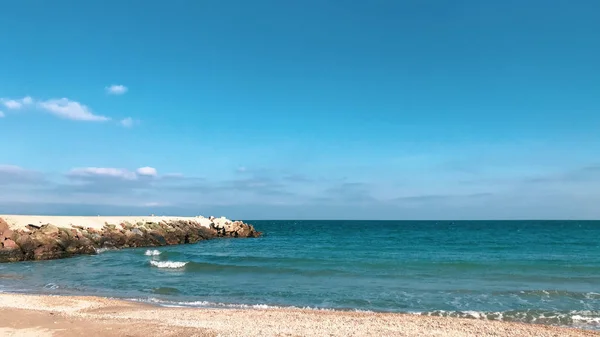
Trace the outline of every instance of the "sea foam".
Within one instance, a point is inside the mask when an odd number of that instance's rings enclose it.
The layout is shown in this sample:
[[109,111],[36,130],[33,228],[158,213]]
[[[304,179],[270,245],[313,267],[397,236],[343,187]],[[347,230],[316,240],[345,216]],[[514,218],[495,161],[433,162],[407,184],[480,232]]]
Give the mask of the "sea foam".
[[173,269],[182,268],[188,263],[186,262],[185,262],[165,261],[150,261],[150,265],[160,268],[166,268]]
[[157,256],[161,254],[161,252],[157,250],[147,250],[144,255],[149,256]]
[[110,250],[115,250],[112,248],[95,248],[95,250],[96,254],[100,254]]
[[297,306],[280,306],[264,304],[255,304],[227,303],[204,301],[169,301],[151,297],[149,298],[131,298],[127,300],[138,302],[150,303],[166,307],[182,307],[186,308],[191,307],[216,308],[247,309],[285,309],[300,310],[323,311],[331,312],[340,311],[340,312],[351,311],[361,313],[370,314],[374,313],[373,311],[356,309],[350,310],[304,306],[303,307]]

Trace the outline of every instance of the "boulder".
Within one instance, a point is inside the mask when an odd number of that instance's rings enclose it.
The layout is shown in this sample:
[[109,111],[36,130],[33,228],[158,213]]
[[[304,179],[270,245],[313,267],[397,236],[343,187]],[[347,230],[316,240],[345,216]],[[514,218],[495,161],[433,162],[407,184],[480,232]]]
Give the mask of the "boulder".
[[131,228],[131,233],[135,235],[143,236],[144,234],[141,230],[137,228],[133,228],[132,230]]
[[16,243],[16,242],[11,239],[7,239],[2,242],[3,244],[3,248],[12,249],[20,249],[20,248]]
[[168,245],[173,245],[185,243],[186,239],[186,232],[176,227],[168,227],[165,232],[164,237],[167,244]]
[[23,254],[23,260],[32,260],[34,257],[33,252],[38,246],[37,242],[34,241],[29,234],[20,232],[16,232],[14,236],[15,237],[15,241],[20,248]]
[[40,226],[30,225],[25,229],[11,230],[6,222],[0,218],[0,262],[31,260],[43,260],[63,258],[80,254],[94,254],[97,248],[111,248],[146,247],[193,243],[203,240],[218,237],[258,237],[261,233],[255,231],[254,227],[241,221],[231,221],[223,217],[219,218],[209,218],[198,217],[191,220],[186,220],[151,222],[141,222],[135,225],[128,223],[121,223],[117,226],[112,224],[107,224],[100,230],[78,226],[63,228],[48,223]]
[[0,235],[0,241],[1,241],[5,239],[11,239],[13,236],[13,231],[9,229],[5,229]]
[[57,226],[50,224],[45,224],[47,225],[42,225],[39,230],[41,232],[45,234],[46,235],[55,237],[59,235],[60,230]]
[[6,231],[10,229],[10,228],[7,222],[2,218],[0,218],[0,234],[2,234]]
[[40,246],[34,250],[34,260],[47,260],[64,258],[70,256],[57,242],[53,242],[55,243],[51,244]]
[[138,247],[151,246],[152,244],[151,242],[142,231],[136,228],[134,228],[134,229],[130,231],[126,231],[125,235],[127,244],[130,247]]
[[154,242],[156,246],[162,246],[167,245],[167,241],[166,241],[164,236],[163,233],[162,233],[154,231],[149,233],[149,239]]
[[24,255],[21,249],[10,248],[6,248],[2,247],[4,248],[0,248],[0,262],[14,262],[21,261],[25,260]]
[[202,217],[197,217],[196,222],[197,223],[201,226],[203,227],[210,228],[212,221],[209,219]]
[[130,230],[134,228],[134,227],[131,223],[127,222],[123,222],[125,223],[121,223],[120,225],[123,229]]
[[98,247],[101,246],[101,241],[102,237],[100,234],[96,233],[82,232],[82,235],[93,243],[94,245]]
[[204,227],[198,227],[195,232],[191,232],[194,234],[196,234],[202,239],[211,239],[216,237],[218,233],[217,232],[215,229]]
[[45,260],[62,258],[70,255],[65,251],[70,245],[70,239],[64,236],[60,237],[58,233],[54,231],[50,231],[51,234],[47,234],[40,230],[29,235],[32,241],[32,246],[36,248],[33,251],[33,259],[38,260]]
[[220,218],[212,218],[212,226],[213,226],[218,229],[220,229],[225,228],[231,224],[231,221],[225,218],[226,217],[222,217]]
[[101,242],[101,246],[114,247],[118,247],[123,246],[127,242],[125,234],[122,233],[118,230],[114,229],[112,230],[106,230],[102,233],[100,241]]

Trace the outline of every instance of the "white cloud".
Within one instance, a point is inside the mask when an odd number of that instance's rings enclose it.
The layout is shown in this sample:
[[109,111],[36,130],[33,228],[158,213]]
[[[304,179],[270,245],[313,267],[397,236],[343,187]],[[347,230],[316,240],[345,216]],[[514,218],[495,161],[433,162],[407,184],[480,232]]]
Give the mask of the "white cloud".
[[145,202],[147,203],[143,203],[142,206],[147,207],[162,207],[171,205],[169,203],[159,202]]
[[21,173],[27,172],[29,171],[19,166],[13,165],[0,164],[0,173],[20,174]]
[[93,121],[100,122],[109,120],[110,118],[103,116],[93,114],[88,107],[78,102],[70,100],[66,98],[59,99],[52,99],[45,101],[39,101],[38,106],[42,109],[47,111],[50,113],[62,118],[81,121]]
[[17,110],[22,108],[25,105],[29,105],[33,103],[33,99],[31,97],[27,96],[21,99],[11,99],[1,98],[0,100],[6,108],[13,110]]
[[123,119],[118,123],[122,126],[128,128],[133,126],[134,122],[134,120],[130,117],[128,117]]
[[125,94],[128,90],[128,89],[126,86],[122,85],[112,85],[110,86],[105,88],[108,94],[117,95],[121,95]]
[[99,177],[118,178],[128,180],[133,180],[138,178],[135,173],[125,169],[113,168],[85,167],[87,168],[76,168],[72,169],[69,173],[70,176],[79,177]]
[[75,168],[71,170],[67,175],[72,177],[87,178],[112,178],[126,180],[136,180],[142,177],[157,177],[158,173],[156,169],[152,167],[143,167],[139,168],[134,172],[130,171],[126,169],[118,168],[85,167],[83,168]]
[[[17,110],[31,106],[38,110],[42,110],[50,113],[58,117],[71,120],[84,121],[101,122],[111,120],[111,118],[101,115],[94,114],[89,107],[79,102],[71,100],[67,98],[56,98],[45,100],[38,100],[28,96],[18,99],[0,98],[0,104],[11,110]],[[118,123],[124,127],[130,127],[138,122],[129,117],[119,121]],[[0,110],[0,118],[5,117],[5,113]]]
[[16,100],[8,100],[3,102],[5,106],[9,109],[19,109],[22,107],[22,103],[21,103]]
[[181,173],[168,173],[161,176],[164,178],[184,178],[184,175]]
[[38,182],[42,180],[42,175],[38,172],[26,169],[19,166],[14,165],[10,165],[0,164],[0,185],[13,184],[19,184],[31,182]]
[[158,174],[156,169],[151,167],[141,167],[136,170],[137,175],[144,176],[156,177]]

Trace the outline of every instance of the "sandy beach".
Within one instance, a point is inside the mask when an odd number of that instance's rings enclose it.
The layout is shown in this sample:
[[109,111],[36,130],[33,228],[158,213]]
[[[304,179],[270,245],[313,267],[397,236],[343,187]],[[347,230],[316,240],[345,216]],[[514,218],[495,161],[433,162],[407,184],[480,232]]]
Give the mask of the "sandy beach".
[[20,337],[63,337],[86,336],[126,337],[149,336],[535,336],[539,337],[550,336],[600,336],[598,332],[538,325],[467,319],[432,317],[398,314],[303,310],[299,309],[198,309],[157,307],[140,303],[94,297],[78,297],[6,294],[0,294],[0,335]]

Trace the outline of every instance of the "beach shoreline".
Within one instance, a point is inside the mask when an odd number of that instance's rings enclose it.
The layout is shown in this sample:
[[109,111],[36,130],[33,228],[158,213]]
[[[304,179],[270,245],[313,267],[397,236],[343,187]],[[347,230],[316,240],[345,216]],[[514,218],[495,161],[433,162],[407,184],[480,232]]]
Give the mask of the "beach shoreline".
[[422,316],[409,314],[291,309],[219,309],[164,307],[124,300],[89,296],[66,296],[0,293],[0,334],[8,336],[37,336],[68,337],[92,335],[113,336],[301,336],[514,336],[600,336],[600,332],[542,325],[455,318]]

